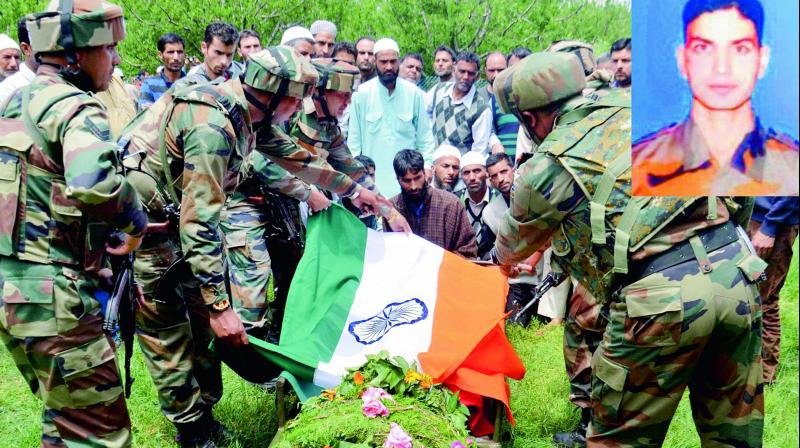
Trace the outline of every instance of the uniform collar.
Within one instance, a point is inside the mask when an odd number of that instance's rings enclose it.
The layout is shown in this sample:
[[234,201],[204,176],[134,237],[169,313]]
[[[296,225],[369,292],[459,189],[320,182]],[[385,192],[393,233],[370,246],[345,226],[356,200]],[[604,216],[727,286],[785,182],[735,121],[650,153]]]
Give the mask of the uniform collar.
[[[691,117],[678,126],[674,135],[677,144],[683,151],[683,170],[687,171],[697,169],[709,165],[711,161],[711,154],[707,141],[694,121]],[[753,160],[766,155],[764,143],[767,139],[767,130],[761,126],[760,120],[756,116],[753,131],[747,134],[739,145],[731,160],[731,167],[744,174],[747,170],[745,161],[747,154]]]

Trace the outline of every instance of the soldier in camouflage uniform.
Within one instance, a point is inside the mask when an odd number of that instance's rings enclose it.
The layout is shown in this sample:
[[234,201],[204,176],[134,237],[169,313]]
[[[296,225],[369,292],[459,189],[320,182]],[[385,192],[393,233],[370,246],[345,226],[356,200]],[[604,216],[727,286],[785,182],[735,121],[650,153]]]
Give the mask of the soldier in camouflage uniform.
[[[238,188],[227,204],[221,227],[226,237],[233,304],[246,326],[262,327],[266,324],[268,307],[270,324],[268,338],[277,343],[288,289],[298,260],[287,257],[287,247],[273,248],[273,254],[281,261],[274,268],[275,299],[267,305],[267,291],[271,264],[266,235],[268,231],[261,188],[266,186],[298,201],[307,201],[313,212],[328,207],[329,201],[318,192],[256,151],[250,155],[249,177]],[[354,159],[347,147],[336,118],[341,115],[358,83],[360,73],[356,67],[341,61],[335,62],[330,59],[318,59],[312,62],[321,78],[313,96],[305,99],[301,108],[286,125],[292,140],[281,144],[297,145],[323,158],[337,170],[347,175],[361,186],[374,191],[375,186],[365,167]],[[405,230],[402,226],[405,221],[398,213],[393,223],[397,230]],[[393,208],[383,206],[380,213],[392,217]]]
[[580,95],[585,86],[585,74],[575,58],[561,53],[541,53],[530,56],[499,75],[494,83],[502,109],[513,112],[528,131],[542,141],[533,157],[521,166],[512,196],[512,205],[501,226],[496,243],[497,257],[507,272],[552,238],[554,258],[561,269],[570,274],[608,309],[608,322],[602,343],[592,357],[592,418],[587,439],[589,446],[659,446],[663,441],[670,421],[687,385],[691,391],[691,405],[703,445],[726,446],[760,446],[763,426],[763,392],[760,361],[761,315],[756,281],[761,277],[766,264],[756,256],[738,225],[745,224],[751,209],[726,198],[630,197],[630,98],[613,92],[594,102]]
[[[0,110],[2,137],[0,145],[0,278],[3,292],[0,302],[0,338],[34,394],[43,401],[41,447],[90,446],[118,447],[131,445],[131,425],[123,393],[113,340],[102,332],[102,309],[95,297],[101,287],[98,272],[109,230],[116,229],[124,233],[123,245],[110,251],[116,254],[128,253],[139,245],[148,220],[136,193],[121,174],[114,144],[109,141],[109,122],[103,106],[89,93],[107,89],[113,66],[120,62],[115,47],[125,36],[123,12],[118,6],[99,0],[78,0],[62,10],[63,3],[51,2],[44,13],[26,17],[31,43],[41,62],[32,84],[17,91]],[[62,28],[66,20],[72,27]]]
[[[136,275],[143,288],[144,297],[137,314],[137,332],[146,363],[157,387],[163,413],[177,426],[182,446],[213,446],[212,437],[224,431],[213,418],[211,407],[221,398],[222,388],[219,359],[207,348],[213,335],[224,345],[236,347],[248,343],[242,322],[231,308],[225,280],[223,242],[218,227],[223,206],[243,176],[246,161],[254,147],[297,175],[344,196],[352,196],[358,204],[377,208],[377,197],[314,155],[293,145],[276,145],[275,141],[291,139],[270,126],[290,118],[300,102],[313,88],[318,78],[313,67],[288,47],[273,47],[250,56],[245,76],[169,91],[130,124],[120,141],[128,155],[124,162],[129,168],[129,178],[142,197],[151,223],[162,223],[170,219],[170,206],[179,208],[179,220],[160,234],[148,234],[136,258]],[[160,283],[172,264],[182,256],[189,271]]]

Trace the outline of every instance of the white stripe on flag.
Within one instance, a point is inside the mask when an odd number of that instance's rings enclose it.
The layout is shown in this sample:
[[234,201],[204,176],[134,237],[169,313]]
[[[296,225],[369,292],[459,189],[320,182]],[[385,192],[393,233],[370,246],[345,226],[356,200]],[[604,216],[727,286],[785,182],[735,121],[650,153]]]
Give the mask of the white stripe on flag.
[[[430,344],[438,284],[439,268],[444,255],[443,249],[415,235],[407,235],[396,233],[380,233],[369,229],[367,237],[364,271],[346,324],[340,336],[330,363],[321,362],[315,371],[314,384],[328,388],[338,386],[347,368],[364,364],[366,354],[375,354],[384,348],[393,356],[401,356],[410,361],[417,359],[418,353],[427,351]],[[407,302],[412,299],[418,299],[423,302],[428,316],[415,323],[393,327],[380,339],[370,344],[360,343],[349,330],[350,324],[355,321],[363,321],[382,314],[388,305]]]

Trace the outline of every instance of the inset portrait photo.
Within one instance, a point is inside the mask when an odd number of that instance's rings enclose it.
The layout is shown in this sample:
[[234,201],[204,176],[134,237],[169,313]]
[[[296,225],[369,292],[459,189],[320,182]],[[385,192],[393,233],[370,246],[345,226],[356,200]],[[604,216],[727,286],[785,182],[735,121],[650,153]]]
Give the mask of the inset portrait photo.
[[633,53],[636,61],[632,136],[633,194],[639,196],[787,196],[798,195],[798,174],[800,170],[798,147],[798,3],[794,0],[679,0],[645,1],[632,1]]

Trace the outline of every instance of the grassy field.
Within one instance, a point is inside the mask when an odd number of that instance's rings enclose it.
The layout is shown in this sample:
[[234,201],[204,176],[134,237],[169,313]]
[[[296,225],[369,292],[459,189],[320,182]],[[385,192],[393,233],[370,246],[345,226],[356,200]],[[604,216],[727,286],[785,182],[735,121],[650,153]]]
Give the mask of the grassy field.
[[[511,327],[509,336],[528,369],[525,379],[511,384],[513,409],[518,424],[511,430],[512,439],[506,446],[518,448],[549,447],[551,433],[575,427],[579,415],[567,400],[568,390],[561,349],[562,333],[561,327],[523,328]],[[766,418],[764,436],[764,447],[798,447],[798,257],[795,243],[795,256],[787,283],[782,292],[782,355],[776,383],[766,389]],[[217,418],[237,433],[237,439],[230,447],[266,447],[276,430],[273,395],[245,382],[226,368],[225,375],[225,397],[215,408]],[[0,348],[0,447],[34,447],[39,445],[39,427],[40,405],[27,389],[6,351]],[[136,447],[165,447],[173,444],[174,429],[161,415],[152,383],[137,350],[133,365],[136,380],[133,395],[129,401]],[[670,427],[665,446],[676,448],[700,446],[690,414],[687,393]]]

